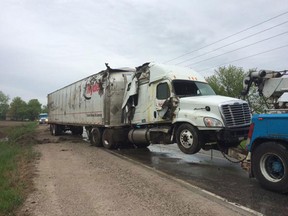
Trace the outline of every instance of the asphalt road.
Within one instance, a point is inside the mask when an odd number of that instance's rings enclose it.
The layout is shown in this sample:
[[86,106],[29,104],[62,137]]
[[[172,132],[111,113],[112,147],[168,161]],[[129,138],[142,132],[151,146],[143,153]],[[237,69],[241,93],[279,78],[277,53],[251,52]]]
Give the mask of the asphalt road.
[[194,155],[186,155],[179,150],[176,144],[171,145],[152,145],[145,149],[123,149],[113,150],[113,154],[118,154],[139,162],[196,186],[213,193],[226,199],[230,202],[236,203],[264,214],[265,215],[288,215],[288,195],[276,193],[261,188],[257,181],[248,177],[248,173],[246,171],[242,170],[239,164],[234,164],[226,160],[219,152],[215,151],[200,152]]

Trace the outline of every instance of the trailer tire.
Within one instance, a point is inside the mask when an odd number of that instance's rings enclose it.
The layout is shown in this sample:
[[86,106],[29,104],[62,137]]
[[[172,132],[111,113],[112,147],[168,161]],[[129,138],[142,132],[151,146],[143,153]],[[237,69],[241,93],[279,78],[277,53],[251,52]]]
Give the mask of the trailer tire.
[[92,146],[101,147],[103,146],[102,141],[102,130],[98,128],[92,128],[89,134],[89,139]]
[[53,125],[51,123],[49,126],[51,136],[52,135],[54,135],[53,132]]
[[261,144],[253,150],[252,155],[252,167],[254,175],[261,185],[266,189],[278,192],[284,193],[288,193],[288,152],[287,148],[282,144],[278,142],[269,141]]
[[113,149],[117,147],[114,137],[113,130],[114,129],[106,128],[103,133],[102,138],[102,143],[105,148],[109,149]]
[[50,124],[50,131],[51,135],[56,136],[60,135],[62,133],[62,129],[61,126],[60,126],[56,124]]
[[183,153],[190,154],[194,154],[200,151],[201,147],[202,147],[199,137],[197,129],[193,126],[189,124],[185,123],[181,125],[180,125],[178,129],[177,128],[176,136],[177,144],[179,148]]

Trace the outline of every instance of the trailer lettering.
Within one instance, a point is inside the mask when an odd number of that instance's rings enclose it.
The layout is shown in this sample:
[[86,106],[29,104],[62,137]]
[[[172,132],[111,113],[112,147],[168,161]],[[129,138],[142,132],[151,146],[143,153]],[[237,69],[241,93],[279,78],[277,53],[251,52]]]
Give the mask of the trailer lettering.
[[101,91],[101,87],[100,83],[94,82],[96,83],[86,83],[85,87],[84,88],[84,95],[82,95],[86,98],[84,99],[90,100],[93,93],[94,93],[98,92],[100,96],[102,95]]
[[86,95],[91,95],[95,92],[99,92],[100,88],[99,84],[97,83],[96,83],[92,85],[91,84],[87,84],[86,89]]

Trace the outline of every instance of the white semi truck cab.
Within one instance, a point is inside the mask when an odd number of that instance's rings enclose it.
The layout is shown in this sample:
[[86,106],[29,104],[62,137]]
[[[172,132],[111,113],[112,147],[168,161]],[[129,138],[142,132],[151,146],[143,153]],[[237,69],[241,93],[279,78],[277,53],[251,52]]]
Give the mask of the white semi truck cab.
[[147,63],[137,68],[127,86],[122,106],[124,116],[123,120],[134,128],[129,131],[129,140],[134,143],[162,143],[166,144],[176,142],[182,152],[189,154],[197,153],[201,148],[206,149],[216,149],[224,151],[231,147],[236,147],[243,139],[247,138],[251,117],[250,111],[247,102],[238,99],[216,95],[213,90],[202,76],[192,69],[153,63]]

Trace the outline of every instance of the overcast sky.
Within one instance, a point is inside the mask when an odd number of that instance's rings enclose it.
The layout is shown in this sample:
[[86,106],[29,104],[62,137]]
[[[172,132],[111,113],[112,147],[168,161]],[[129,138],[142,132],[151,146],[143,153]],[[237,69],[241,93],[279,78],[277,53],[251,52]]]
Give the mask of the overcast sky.
[[[190,67],[206,76],[212,75],[217,68],[221,65],[231,64],[246,69],[253,68],[279,70],[288,69],[288,0],[179,0],[175,1],[153,0],[0,0],[0,90],[12,99],[18,95],[27,102],[31,99],[38,99],[42,104],[46,104],[47,94],[106,68],[104,63],[108,63],[112,68],[129,66],[134,67],[152,61]],[[208,45],[262,22],[264,23],[209,46]],[[280,16],[269,21],[266,20],[278,16]]]

